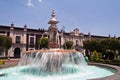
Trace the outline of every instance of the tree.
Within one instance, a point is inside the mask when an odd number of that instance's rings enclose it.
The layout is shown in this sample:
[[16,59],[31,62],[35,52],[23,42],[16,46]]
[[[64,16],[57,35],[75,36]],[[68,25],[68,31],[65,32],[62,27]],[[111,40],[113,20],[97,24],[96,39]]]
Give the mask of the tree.
[[5,45],[5,49],[8,50],[10,47],[11,49],[12,41],[11,37],[6,36],[5,40],[5,44],[3,45]]
[[[83,42],[84,46],[85,49],[91,51],[89,52],[93,52],[95,50],[98,52],[102,53],[102,58],[105,58],[109,57],[109,59],[115,59],[112,57],[116,56],[116,58],[119,54],[116,52],[120,50],[119,47],[120,49],[120,40],[114,39],[105,39],[103,40],[96,40],[88,41],[90,40],[86,41]],[[111,53],[107,52],[109,49]],[[104,56],[105,56],[106,57],[104,57]]]
[[12,38],[8,36],[6,36],[0,35],[0,47],[1,51],[5,51],[7,57],[8,52],[8,48],[9,50],[12,44]]
[[0,54],[1,56],[4,50],[3,45],[5,44],[3,43],[4,39],[3,36],[0,35]]
[[49,44],[48,46],[49,42],[48,38],[44,37],[41,38],[40,37],[38,41],[39,49],[44,48],[48,48]]
[[90,50],[90,52],[93,52],[95,50],[99,52],[101,51],[101,47],[100,42],[99,40],[95,40],[89,41],[90,40],[86,41],[83,42],[84,46],[83,46],[86,50]]
[[67,41],[63,44],[63,48],[66,49],[72,49],[73,45],[73,41]]
[[3,48],[5,42],[4,41],[4,36],[0,35],[0,51],[3,51],[4,50],[4,46]]

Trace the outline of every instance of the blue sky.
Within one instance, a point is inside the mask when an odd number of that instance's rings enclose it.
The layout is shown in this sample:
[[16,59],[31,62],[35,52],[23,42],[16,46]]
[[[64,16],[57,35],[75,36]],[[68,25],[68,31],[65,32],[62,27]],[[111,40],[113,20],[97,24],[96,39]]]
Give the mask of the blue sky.
[[25,23],[26,25],[27,23],[28,28],[36,28],[34,29],[43,28],[48,29],[49,26],[48,21],[50,20],[51,16],[51,11],[54,10],[55,10],[56,14],[56,18],[60,21],[58,24],[58,28],[61,29],[63,25],[65,28],[66,32],[70,32],[75,28],[77,27],[80,31],[86,34],[89,32],[94,35],[108,36],[109,34],[112,36],[116,35],[117,37],[119,36],[120,38],[120,0],[0,0],[0,25],[10,25],[13,21],[16,27],[23,27]]

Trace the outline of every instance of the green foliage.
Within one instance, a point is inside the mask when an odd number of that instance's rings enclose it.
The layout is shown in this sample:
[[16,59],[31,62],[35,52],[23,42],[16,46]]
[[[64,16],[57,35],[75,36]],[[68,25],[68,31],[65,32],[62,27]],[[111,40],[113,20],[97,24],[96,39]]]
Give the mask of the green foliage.
[[90,40],[86,41],[83,42],[84,46],[82,46],[86,49],[91,51],[92,52],[95,50],[99,52],[101,51],[101,48],[100,41],[97,40],[89,41]]
[[72,49],[73,45],[73,41],[66,41],[63,46],[64,49]]
[[44,37],[43,37],[39,39],[38,42],[39,48],[48,48],[49,44],[48,46],[49,42],[48,38]]
[[91,51],[92,53],[95,49],[97,52],[102,52],[103,53],[107,50],[115,50],[113,51],[118,50],[119,50],[120,46],[120,40],[114,39],[105,39],[103,40],[93,40],[91,41],[87,40],[89,41],[84,41],[83,44],[84,44],[84,48]]
[[7,50],[11,47],[12,43],[12,41],[11,37],[7,36],[4,36],[0,35],[0,49],[3,50]]
[[86,50],[90,50],[90,41],[88,40],[83,42],[83,46]]
[[99,53],[96,51],[94,51],[93,54],[93,61],[99,61],[100,57],[99,58]]
[[5,40],[5,37],[1,35],[0,36],[0,49],[3,50],[4,49],[3,45],[4,47],[5,42],[4,38]]
[[5,49],[7,50],[11,47],[12,43],[12,41],[11,37],[6,36],[5,41]]
[[105,39],[107,40],[102,40],[101,42],[102,46],[104,49],[105,50],[109,49],[110,50],[118,50],[120,46],[120,40],[114,39]]

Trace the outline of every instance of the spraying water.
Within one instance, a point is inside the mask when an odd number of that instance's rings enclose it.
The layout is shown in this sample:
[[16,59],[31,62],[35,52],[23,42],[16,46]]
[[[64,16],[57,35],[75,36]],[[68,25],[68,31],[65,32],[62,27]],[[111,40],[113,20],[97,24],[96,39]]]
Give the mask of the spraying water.
[[83,57],[82,53],[78,52],[74,50],[67,50],[55,49],[52,49],[48,50],[43,50],[33,51],[29,51],[24,54],[23,55],[19,64],[19,66],[23,66],[27,67],[20,71],[27,73],[36,74],[34,75],[47,74],[45,75],[50,74],[54,74],[58,73],[56,74],[66,73],[70,73],[74,72],[73,73],[77,71],[77,67],[80,66],[86,66],[87,64],[84,59],[84,55]]

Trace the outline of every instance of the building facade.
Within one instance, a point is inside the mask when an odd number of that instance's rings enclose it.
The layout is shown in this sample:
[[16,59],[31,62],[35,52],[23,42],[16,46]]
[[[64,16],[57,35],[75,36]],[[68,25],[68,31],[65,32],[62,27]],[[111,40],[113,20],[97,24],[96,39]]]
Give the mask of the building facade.
[[[28,25],[24,25],[24,27],[23,28],[19,27],[16,27],[13,22],[10,26],[6,26],[0,25],[0,35],[10,36],[12,39],[12,45],[10,49],[8,51],[8,55],[11,57],[20,58],[21,54],[28,50],[34,50],[38,49],[38,47],[37,42],[39,38],[43,37],[47,37],[49,39],[50,43],[50,47],[53,48],[62,48],[62,47],[64,43],[65,42],[70,40],[73,41],[73,48],[77,50],[82,51],[83,46],[83,42],[84,40],[101,39],[110,38],[108,37],[100,36],[96,36],[89,34],[91,33],[85,34],[81,33],[78,28],[76,28],[71,32],[66,32],[63,30],[58,30],[57,23],[59,22],[55,17],[55,13],[53,9],[51,16],[52,17],[50,21],[47,23],[50,24],[50,28],[49,26],[48,30],[42,29],[38,28],[40,29],[31,29],[26,26]],[[5,56],[4,52],[1,56]],[[53,43],[56,46],[52,46]]]

